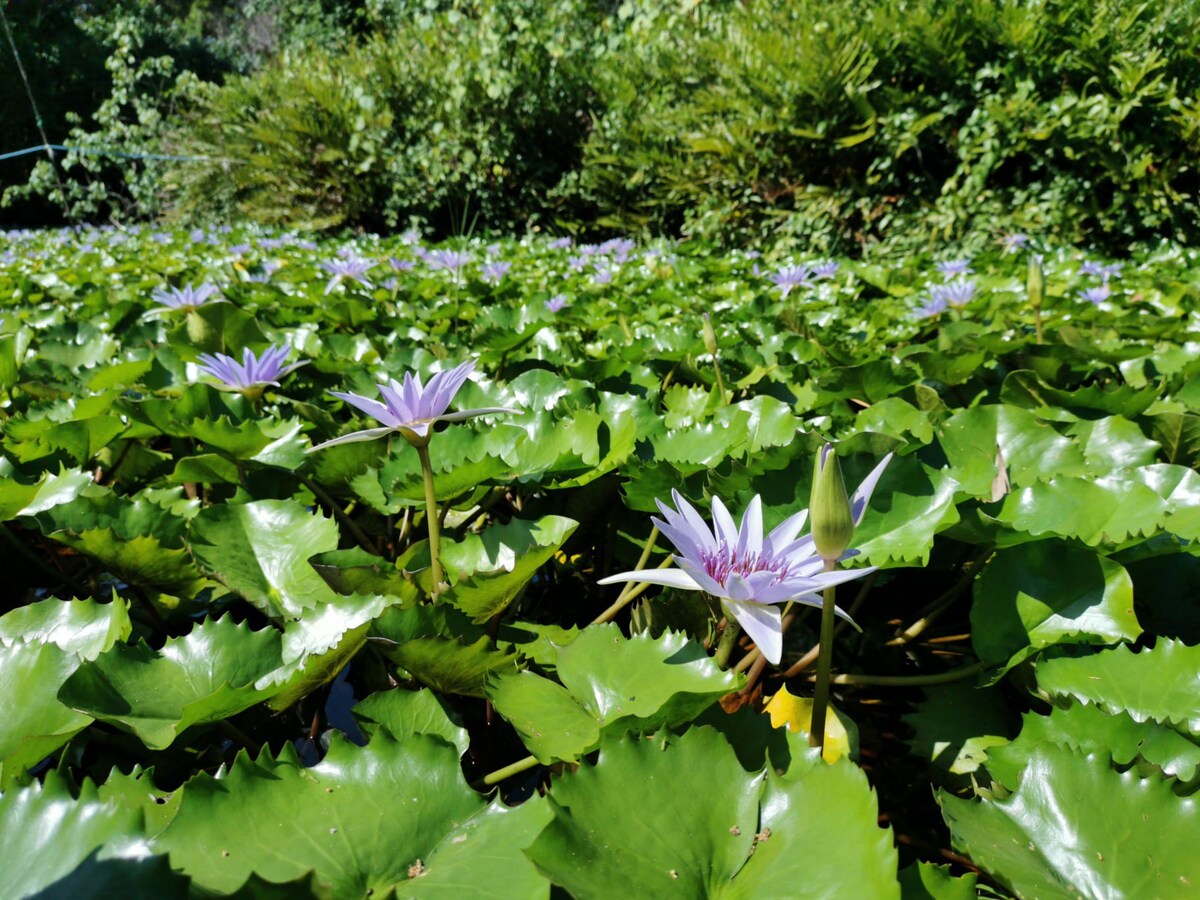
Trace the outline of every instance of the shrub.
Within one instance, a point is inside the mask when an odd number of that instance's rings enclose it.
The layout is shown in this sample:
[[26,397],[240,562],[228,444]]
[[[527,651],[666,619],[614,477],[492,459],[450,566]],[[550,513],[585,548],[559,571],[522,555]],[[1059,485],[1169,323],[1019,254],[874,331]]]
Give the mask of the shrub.
[[313,226],[394,224],[414,215],[429,219],[439,230],[464,230],[475,217],[496,228],[528,223],[544,209],[546,193],[576,163],[583,133],[579,113],[586,85],[571,64],[584,45],[570,40],[570,5],[547,10],[532,0],[515,0],[439,11],[410,19],[408,28],[366,40],[344,51],[311,51],[287,55],[268,69],[213,90],[186,121],[175,144],[178,153],[222,160],[209,165],[179,164],[170,175],[178,213],[202,218],[227,205],[258,221]]

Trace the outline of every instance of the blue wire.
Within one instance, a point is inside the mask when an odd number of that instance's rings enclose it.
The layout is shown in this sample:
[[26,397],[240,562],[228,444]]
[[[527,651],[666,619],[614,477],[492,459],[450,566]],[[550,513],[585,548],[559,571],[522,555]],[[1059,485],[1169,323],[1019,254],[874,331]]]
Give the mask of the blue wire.
[[170,161],[207,161],[238,162],[234,160],[227,160],[215,157],[185,156],[149,153],[132,153],[102,148],[87,148],[67,146],[59,144],[43,144],[21,150],[8,152],[0,155],[0,161],[7,159],[44,151],[48,149],[102,156],[110,156],[133,159],[144,159]]

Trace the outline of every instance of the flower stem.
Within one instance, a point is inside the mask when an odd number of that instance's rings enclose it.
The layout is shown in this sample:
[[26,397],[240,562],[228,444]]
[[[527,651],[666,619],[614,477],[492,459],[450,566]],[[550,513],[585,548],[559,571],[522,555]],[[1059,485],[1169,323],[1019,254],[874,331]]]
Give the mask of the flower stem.
[[725,628],[720,638],[714,657],[715,661],[721,669],[726,669],[731,653],[741,629],[737,621],[730,616],[727,620]]
[[440,559],[440,533],[439,510],[436,499],[432,469],[427,446],[418,444],[416,448],[422,468],[426,508],[426,521],[429,539],[431,568],[433,583],[430,596],[436,597],[441,591],[444,581],[444,575]]
[[[836,586],[830,585],[824,590],[819,639],[819,654],[810,733],[810,744],[823,753],[832,661],[833,635],[835,620],[835,606]],[[836,566],[836,560],[825,560],[825,571],[832,571]]]
[[832,683],[852,685],[906,687],[936,685],[945,684],[971,677],[983,671],[987,666],[981,662],[935,674],[907,676],[881,676],[846,674],[837,675],[831,679]]
[[482,783],[487,786],[494,785],[512,776],[533,768],[539,764],[535,756],[529,756],[488,774],[482,779]]

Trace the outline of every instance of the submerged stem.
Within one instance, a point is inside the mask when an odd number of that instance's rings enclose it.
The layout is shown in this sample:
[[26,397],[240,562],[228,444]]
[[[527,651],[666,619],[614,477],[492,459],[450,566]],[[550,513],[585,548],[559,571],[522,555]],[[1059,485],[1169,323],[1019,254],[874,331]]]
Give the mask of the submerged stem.
[[422,468],[423,475],[426,510],[426,519],[430,549],[431,571],[433,582],[431,594],[434,598],[441,592],[444,581],[444,576],[440,558],[440,531],[439,510],[435,494],[433,474],[427,445],[418,444],[416,448]]
[[737,621],[730,616],[727,620],[726,625],[718,644],[714,657],[715,661],[721,669],[727,669],[728,661],[741,629]]
[[[810,733],[810,744],[823,753],[832,661],[833,634],[835,621],[835,606],[836,586],[830,585],[824,590],[819,639],[819,654]],[[836,566],[836,560],[825,560],[825,571],[832,571]]]

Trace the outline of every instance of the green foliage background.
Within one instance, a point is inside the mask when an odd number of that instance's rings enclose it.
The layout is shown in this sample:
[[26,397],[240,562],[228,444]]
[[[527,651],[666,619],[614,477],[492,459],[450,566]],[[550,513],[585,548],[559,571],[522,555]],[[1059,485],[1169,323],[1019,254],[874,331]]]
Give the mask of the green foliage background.
[[[236,217],[322,229],[339,226],[399,227],[416,217],[443,235],[531,228],[679,234],[746,244],[766,236],[832,252],[858,252],[883,240],[909,248],[1003,231],[1048,231],[1114,248],[1164,236],[1189,242],[1197,235],[1195,155],[1200,146],[1200,62],[1196,0],[1133,4],[1099,0],[862,0],[729,3],[482,0],[292,0],[180,0],[165,4],[112,0],[106,3],[9,4],[14,31],[25,54],[53,141],[71,126],[70,143],[200,158],[170,164],[70,155],[64,165],[73,212],[81,217],[166,215],[188,223]],[[5,162],[7,184],[32,178],[29,189],[8,191],[10,221],[26,221],[56,189],[45,161],[30,172],[28,159]],[[25,144],[37,143],[23,98],[9,91],[3,111]]]

